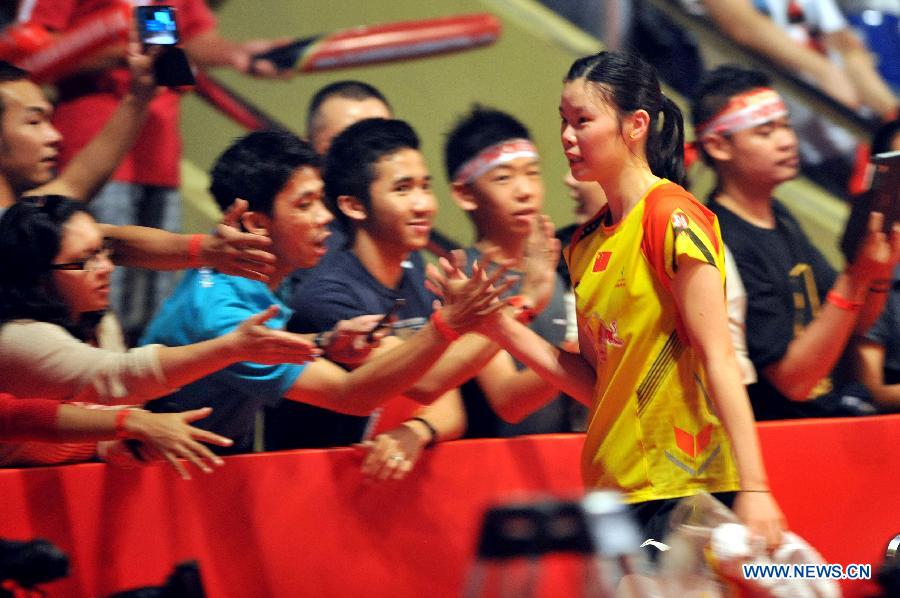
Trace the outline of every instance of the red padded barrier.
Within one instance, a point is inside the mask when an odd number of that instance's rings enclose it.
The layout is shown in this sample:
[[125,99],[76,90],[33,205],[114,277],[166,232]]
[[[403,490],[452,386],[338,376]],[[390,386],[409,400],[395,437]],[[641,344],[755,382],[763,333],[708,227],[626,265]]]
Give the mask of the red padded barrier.
[[[0,537],[12,538],[46,537],[70,554],[74,566],[70,578],[47,586],[49,596],[98,596],[135,586],[161,583],[176,561],[198,558],[209,596],[458,596],[472,560],[481,514],[489,504],[536,494],[576,495],[582,490],[577,466],[582,437],[568,435],[447,443],[428,453],[407,481],[365,484],[358,475],[359,455],[354,450],[300,451],[233,457],[217,473],[185,483],[164,465],[123,472],[100,464],[0,471]],[[899,531],[900,453],[895,447],[900,434],[900,415],[847,421],[822,421],[761,424],[760,431],[771,480],[793,529],[811,541],[831,563],[878,563],[887,539]],[[568,595],[581,582],[573,563],[562,560],[543,578],[541,595]],[[862,596],[871,586],[846,584],[847,596]]]

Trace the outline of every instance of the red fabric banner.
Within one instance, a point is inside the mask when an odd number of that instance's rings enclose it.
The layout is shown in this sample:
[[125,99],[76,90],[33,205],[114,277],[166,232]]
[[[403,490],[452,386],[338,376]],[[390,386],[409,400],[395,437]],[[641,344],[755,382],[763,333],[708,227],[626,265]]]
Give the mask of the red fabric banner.
[[[481,516],[488,505],[534,496],[578,496],[582,490],[578,469],[581,435],[566,435],[512,439],[449,442],[427,453],[407,480],[368,484],[359,476],[360,454],[353,449],[297,451],[231,457],[218,472],[185,483],[164,464],[124,472],[102,464],[0,471],[0,537],[15,539],[45,537],[60,546],[73,560],[70,578],[45,586],[49,596],[100,596],[136,586],[161,584],[177,561],[198,559],[208,596],[459,596],[473,562]],[[759,428],[772,485],[792,528],[817,547],[829,563],[880,563],[887,540],[900,530],[900,485],[899,416],[862,419],[761,424]],[[573,595],[583,578],[572,561],[558,558],[541,578],[538,595]],[[858,582],[843,585],[847,596],[864,596],[873,586]]]

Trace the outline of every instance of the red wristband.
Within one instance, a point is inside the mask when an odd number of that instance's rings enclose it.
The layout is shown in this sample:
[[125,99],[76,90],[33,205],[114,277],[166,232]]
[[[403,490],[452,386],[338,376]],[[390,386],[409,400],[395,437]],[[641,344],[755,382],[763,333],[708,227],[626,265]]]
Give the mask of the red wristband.
[[125,429],[125,421],[132,411],[129,409],[121,409],[116,413],[114,426],[116,438],[119,439],[125,439],[130,437]]
[[442,316],[442,310],[438,309],[432,312],[430,319],[438,333],[445,339],[451,342],[456,340],[461,337],[460,333],[455,330],[446,323]]
[[187,249],[190,265],[193,268],[198,268],[202,266],[201,257],[201,253],[202,243],[206,235],[202,234],[194,234],[190,236]]
[[832,290],[827,293],[826,297],[826,301],[838,308],[845,311],[858,311],[863,306],[864,302],[860,301],[852,301],[842,296],[835,291]]
[[527,325],[534,321],[537,316],[537,312],[531,306],[527,304],[526,299],[523,295],[514,295],[506,298],[507,304],[517,309],[515,316],[516,319],[520,322]]

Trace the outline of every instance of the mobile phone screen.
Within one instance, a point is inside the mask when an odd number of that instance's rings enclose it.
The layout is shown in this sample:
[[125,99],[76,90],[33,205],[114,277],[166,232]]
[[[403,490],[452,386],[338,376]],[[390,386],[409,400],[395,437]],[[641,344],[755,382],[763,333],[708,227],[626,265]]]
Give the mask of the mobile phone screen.
[[138,29],[141,42],[147,45],[175,45],[178,41],[178,35],[174,9],[169,6],[138,6],[136,10]]

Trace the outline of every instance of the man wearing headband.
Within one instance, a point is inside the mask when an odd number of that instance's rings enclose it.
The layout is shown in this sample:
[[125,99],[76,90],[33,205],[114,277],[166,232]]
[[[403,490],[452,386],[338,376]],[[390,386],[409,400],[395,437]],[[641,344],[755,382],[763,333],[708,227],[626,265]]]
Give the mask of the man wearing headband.
[[859,414],[873,411],[864,390],[840,378],[841,371],[833,371],[854,331],[863,332],[875,321],[884,304],[884,294],[869,293],[870,288],[889,278],[900,249],[900,232],[895,228],[890,244],[880,232],[881,218],[870,220],[870,231],[856,260],[839,275],[833,269],[802,231],[798,222],[772,194],[776,187],[798,175],[798,141],[784,103],[763,73],[725,65],[707,74],[701,82],[692,110],[701,158],[715,170],[719,179],[708,204],[719,219],[722,234],[733,255],[747,293],[746,333],[749,356],[759,374],[759,381],[748,388],[757,420]]
[[[540,157],[527,128],[509,114],[488,108],[476,107],[458,121],[449,133],[445,146],[445,166],[452,185],[452,197],[459,207],[467,213],[476,231],[476,243],[466,250],[468,263],[481,259],[483,251],[494,248],[500,251],[496,259],[513,261],[513,270],[525,271],[529,237],[541,223],[544,194]],[[535,384],[530,393],[532,400],[507,403],[505,394],[498,387],[498,381],[517,375],[525,377],[533,375],[503,351],[472,380],[462,387],[468,421],[467,437],[511,437],[524,434],[573,432],[573,421],[583,421],[585,409],[571,399],[541,384]],[[566,340],[568,317],[565,298],[567,290],[566,281],[554,272],[548,279],[550,302],[531,322],[530,327],[547,340],[559,346]],[[520,295],[523,291],[518,284],[508,291],[510,295]]]

